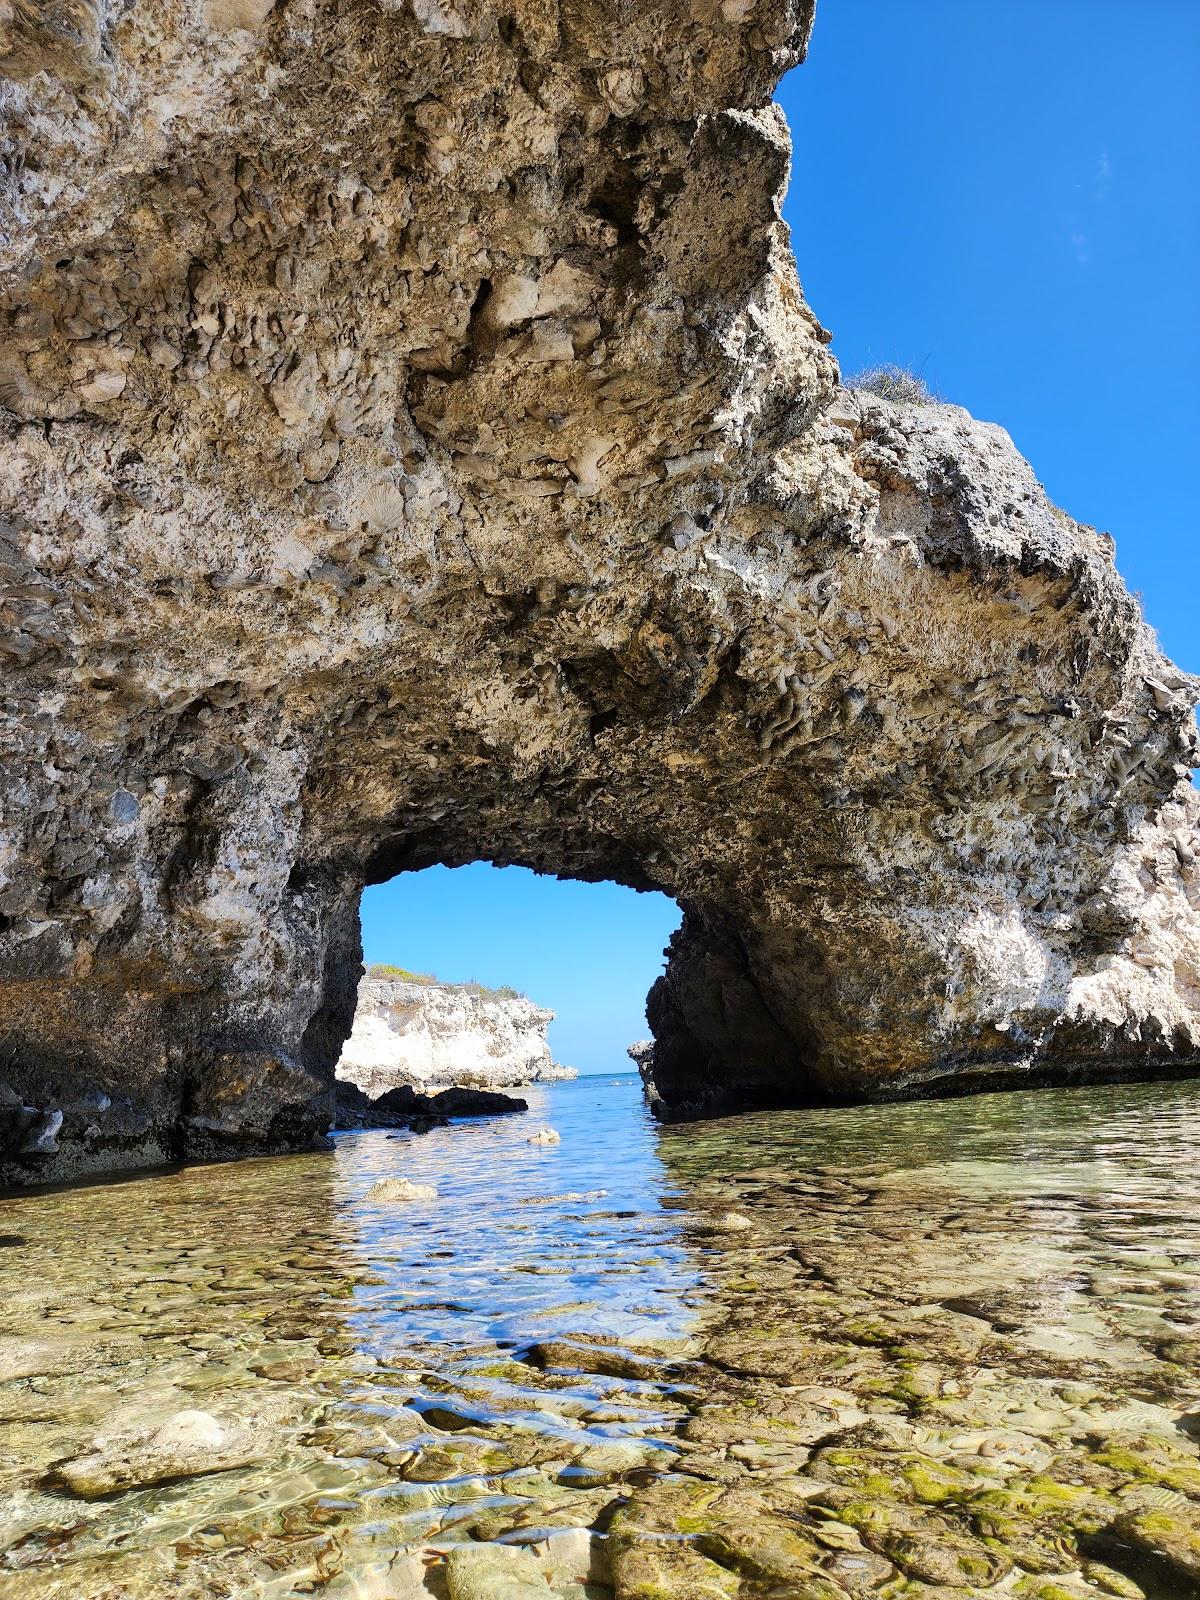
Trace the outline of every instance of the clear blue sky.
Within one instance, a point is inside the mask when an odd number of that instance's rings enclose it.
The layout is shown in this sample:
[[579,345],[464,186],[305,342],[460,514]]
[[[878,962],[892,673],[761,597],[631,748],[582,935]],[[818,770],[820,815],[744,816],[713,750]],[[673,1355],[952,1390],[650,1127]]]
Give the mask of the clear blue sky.
[[[808,300],[829,328],[845,372],[885,361],[911,366],[946,398],[1008,428],[1055,500],[1072,514],[1115,535],[1120,567],[1174,659],[1200,673],[1200,636],[1194,622],[1200,575],[1193,478],[1200,437],[1200,115],[1200,0],[979,0],[821,0],[809,62],[786,80],[779,95],[795,139],[793,182],[786,210]],[[406,875],[363,896],[365,956],[435,971],[443,978],[514,984],[559,1012],[551,1040],[557,1057],[586,1071],[622,1070],[625,1044],[646,1032],[642,1002],[678,913],[666,899],[603,885],[566,883],[482,865]]]
[[847,373],[883,361],[916,367],[944,397],[1007,427],[1058,505],[1116,537],[1119,566],[1173,659],[1200,673],[1200,634],[1194,622],[1200,575],[1193,479],[1200,435],[1200,5],[1196,0],[820,0],[809,60],[787,78],[778,95],[794,134],[793,178],[786,213],[808,301],[835,336],[833,348]]

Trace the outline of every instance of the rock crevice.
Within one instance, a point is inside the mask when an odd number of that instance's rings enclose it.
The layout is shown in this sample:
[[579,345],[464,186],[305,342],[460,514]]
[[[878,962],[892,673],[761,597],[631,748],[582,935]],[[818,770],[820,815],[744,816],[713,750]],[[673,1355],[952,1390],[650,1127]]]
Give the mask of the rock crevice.
[[668,892],[686,914],[652,1003],[655,1085],[667,1111],[923,1091],[986,1071],[1142,1072],[1195,1064],[1199,1036],[1194,683],[1165,661],[1114,568],[1110,541],[1053,508],[1005,433],[951,406],[901,406],[841,389],[826,334],[804,302],[780,212],[790,141],[770,93],[807,46],[809,0],[732,5],[338,0],[161,0],[17,5],[1,21],[0,645],[4,779],[0,809],[0,1132],[6,1181],[41,1181],[114,1165],[296,1146],[328,1126],[335,1063],[354,1016],[360,888],[407,867],[483,859]]

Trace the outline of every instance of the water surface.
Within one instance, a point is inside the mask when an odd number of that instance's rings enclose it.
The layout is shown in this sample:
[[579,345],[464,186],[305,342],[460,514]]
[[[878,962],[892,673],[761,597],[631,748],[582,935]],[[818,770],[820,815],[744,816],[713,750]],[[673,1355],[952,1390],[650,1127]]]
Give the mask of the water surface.
[[[762,1115],[657,1131],[628,1075],[533,1089],[529,1114],[414,1134],[344,1134],[332,1152],[187,1170],[3,1202],[0,1211],[0,1595],[3,1600],[299,1595],[598,1600],[1017,1594],[1042,1600],[1101,1593],[1168,1599],[1195,1593],[1200,1570],[1200,1202],[1194,1178],[1200,1084],[1012,1094],[913,1106]],[[236,1457],[167,1481],[142,1482],[138,1441],[179,1413],[200,1411],[241,1445]],[[380,1204],[367,1194],[391,1174],[437,1186],[436,1201]],[[117,1460],[118,1486],[96,1496],[89,1463]],[[543,1122],[562,1134],[557,1146],[526,1142]]]

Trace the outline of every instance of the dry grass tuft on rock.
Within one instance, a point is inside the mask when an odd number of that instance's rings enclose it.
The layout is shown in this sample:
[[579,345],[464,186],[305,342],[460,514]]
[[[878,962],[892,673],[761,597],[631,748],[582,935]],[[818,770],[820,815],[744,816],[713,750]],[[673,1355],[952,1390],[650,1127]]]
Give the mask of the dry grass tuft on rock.
[[418,973],[390,963],[371,963],[366,966],[367,976],[374,979],[394,980],[427,985],[436,985],[440,981],[434,974]]
[[869,393],[899,405],[930,405],[944,403],[941,396],[929,388],[920,374],[895,364],[884,364],[864,369],[845,380],[845,387],[854,392]]

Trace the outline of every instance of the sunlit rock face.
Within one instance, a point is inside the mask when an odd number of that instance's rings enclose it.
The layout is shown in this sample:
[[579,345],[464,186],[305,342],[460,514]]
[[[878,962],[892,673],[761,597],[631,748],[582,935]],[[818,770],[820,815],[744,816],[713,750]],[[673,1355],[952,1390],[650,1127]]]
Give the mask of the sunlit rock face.
[[651,997],[656,1092],[665,1115],[765,1102],[920,1092],[997,1072],[1127,1072],[1195,1060],[1198,1020],[1193,685],[1164,660],[1114,569],[1109,541],[1053,509],[1005,434],[947,406],[906,409],[840,391],[826,335],[803,301],[780,211],[790,143],[770,92],[806,46],[809,1],[419,0],[12,1],[0,9],[4,340],[0,341],[0,646],[5,664],[0,892],[0,1117],[9,1179],[35,1181],[173,1156],[287,1148],[321,1135],[359,978],[358,891],[403,868],[481,858],[666,891],[686,910],[667,973]]
[[576,1071],[553,1062],[546,1032],[556,1013],[511,990],[489,990],[477,984],[448,984],[369,975],[360,981],[353,1026],[337,1065],[337,1078],[354,1084],[373,1099],[402,1084],[415,1088],[458,1086],[495,1089],[573,1078]]

